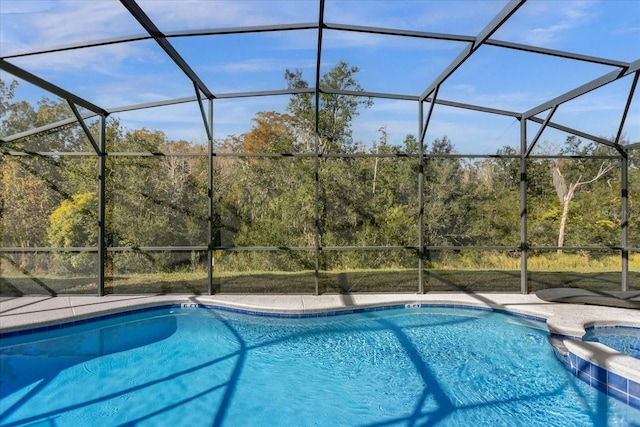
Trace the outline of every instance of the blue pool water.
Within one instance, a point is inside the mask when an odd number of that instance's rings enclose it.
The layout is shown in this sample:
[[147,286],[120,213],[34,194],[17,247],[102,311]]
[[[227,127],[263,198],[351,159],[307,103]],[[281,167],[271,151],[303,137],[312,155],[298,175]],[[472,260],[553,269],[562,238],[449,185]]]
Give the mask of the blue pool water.
[[627,354],[640,360],[640,328],[628,327],[598,327],[596,328],[589,328],[582,339],[585,341],[599,342],[622,353]]
[[111,426],[119,425],[164,426],[400,426],[427,425],[450,426],[640,426],[640,411],[602,394],[571,375],[553,355],[543,324],[494,312],[441,308],[388,310],[319,318],[287,319],[252,316],[219,310],[168,308],[31,335],[0,340],[0,425]]

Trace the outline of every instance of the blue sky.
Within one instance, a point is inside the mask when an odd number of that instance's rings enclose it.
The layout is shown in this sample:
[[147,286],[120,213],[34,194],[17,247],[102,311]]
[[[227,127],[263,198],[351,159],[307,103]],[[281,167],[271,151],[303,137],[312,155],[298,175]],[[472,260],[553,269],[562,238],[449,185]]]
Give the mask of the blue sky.
[[[7,58],[11,62],[105,108],[194,96],[193,85],[152,40],[26,57]],[[627,62],[640,59],[640,0],[529,0],[491,38]],[[443,84],[438,95],[442,99],[522,112],[616,69],[612,67],[486,46],[482,47]],[[175,38],[169,40],[214,93],[285,89],[284,69],[299,69],[312,85],[314,80],[317,40],[317,30],[287,32]],[[364,90],[419,96],[464,47],[466,43],[336,31],[323,33],[322,73],[328,71],[341,59],[362,69],[357,76]],[[144,34],[144,30],[117,0],[76,0],[72,1],[0,0],[0,55],[4,57],[25,52],[114,37]],[[500,0],[435,1],[326,0],[325,22],[476,36],[508,2]],[[316,23],[319,3],[315,0],[263,1],[171,1],[141,0],[137,2],[163,32],[275,24]],[[448,135],[460,153],[491,154],[504,145],[519,146],[519,124],[515,119],[437,105],[425,141]],[[615,135],[633,77],[629,77],[573,100],[557,109],[554,121],[606,138]],[[373,108],[363,111],[353,122],[354,138],[367,146],[377,139],[379,128],[385,125],[393,143],[400,144],[406,135],[418,133],[418,108],[415,102],[376,99]],[[119,114],[122,123],[131,128],[144,127],[163,130],[170,138],[201,142],[207,140],[197,105],[192,103]],[[248,131],[256,111],[285,111],[287,96],[214,101],[214,138]],[[624,131],[630,142],[640,142],[640,94],[636,93]],[[16,98],[34,101],[49,94],[22,82]],[[563,140],[567,135],[550,130],[542,136],[553,145]],[[13,77],[1,71],[0,78],[10,81]],[[537,130],[533,125],[528,133],[533,136]]]

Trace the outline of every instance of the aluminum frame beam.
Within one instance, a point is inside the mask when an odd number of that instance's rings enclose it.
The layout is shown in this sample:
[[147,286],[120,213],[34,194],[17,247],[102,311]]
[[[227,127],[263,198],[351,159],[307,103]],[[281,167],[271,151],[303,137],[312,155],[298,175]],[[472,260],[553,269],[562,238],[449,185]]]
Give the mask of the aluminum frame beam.
[[105,292],[105,282],[107,258],[107,245],[106,238],[107,234],[106,225],[106,205],[107,201],[106,182],[106,147],[107,143],[106,138],[107,133],[106,122],[106,116],[100,116],[99,147],[97,151],[99,155],[98,160],[98,243],[98,257],[99,261],[98,272],[98,296],[103,296]]
[[197,101],[197,96],[193,96],[191,97],[186,97],[159,101],[118,107],[108,109],[109,114],[140,110],[165,106],[175,105]]
[[78,122],[82,128],[87,138],[97,154],[102,154],[101,149],[84,121],[82,116],[75,105],[72,102],[68,101],[68,104],[75,116]]
[[527,131],[526,120],[520,119],[520,150],[521,154],[520,167],[520,246],[520,262],[521,260],[520,271],[521,275],[520,280],[522,294],[528,294],[528,279],[527,275],[528,269],[528,223],[527,200],[528,183],[527,168]]
[[219,225],[214,223],[214,218],[216,206],[214,204],[214,191],[215,189],[213,157],[214,152],[213,129],[214,102],[211,98],[208,102],[208,120],[204,120],[207,127],[207,133],[209,137],[207,144],[208,163],[207,166],[207,211],[208,215],[207,222],[207,228],[209,244],[207,252],[207,291],[209,295],[213,295],[214,258],[213,249],[218,241]]
[[0,57],[6,59],[26,57],[44,54],[64,52],[74,50],[118,44],[139,41],[150,40],[152,36],[146,35],[133,35],[120,37],[116,37],[92,41],[91,42],[71,44],[65,45],[44,49],[2,56]]
[[[474,43],[477,38],[473,36],[433,32],[428,32],[379,27],[341,24],[337,23],[323,23],[324,28],[330,30],[354,32],[449,41]],[[165,39],[176,38],[257,33],[266,32],[296,31],[317,29],[317,23],[294,23],[288,24],[205,29],[199,30],[173,31],[164,33]],[[545,48],[490,38],[483,43],[486,45],[522,51],[611,66],[624,67],[628,63],[610,59]],[[148,40],[154,38],[147,34],[107,38],[88,42],[71,44],[44,49],[8,55],[0,57],[7,59],[32,56],[49,53],[54,53],[117,44]]]
[[[549,121],[547,125],[549,127],[587,139],[592,141],[611,146],[615,146],[615,144],[608,140],[601,137],[595,136],[579,130],[567,127],[557,123]],[[530,117],[526,119],[540,124],[543,124],[545,120],[537,117]]]
[[[112,108],[106,110],[108,115],[125,112],[154,108],[198,101],[198,96],[179,98]],[[216,99],[231,99],[251,97],[288,95],[307,93],[315,93],[316,88],[300,88],[294,89],[216,94]],[[376,92],[362,91],[330,90],[320,90],[321,93],[369,97],[380,99],[390,99],[412,101],[418,101],[418,97],[413,95],[380,93]],[[477,105],[469,104],[446,100],[436,99],[436,104],[493,114],[502,115],[512,117],[519,119],[523,114],[517,112],[485,107]],[[75,119],[69,118],[44,126],[27,131],[12,135],[0,137],[0,142],[9,142],[60,127],[74,123]],[[83,119],[95,117],[98,114],[82,114]],[[429,97],[425,102],[433,102]]]
[[324,20],[325,0],[320,0],[319,3],[317,34],[317,45],[314,94],[315,100],[314,147],[315,158],[314,167],[314,220],[315,224],[314,239],[315,251],[314,270],[315,294],[319,296],[319,277],[320,267],[319,263],[321,250],[322,236],[322,231],[320,225],[320,213],[319,202],[320,186],[319,177],[320,147],[319,124],[320,102],[320,93],[319,88],[321,79],[320,74],[322,53],[323,31]]
[[628,156],[626,152],[621,152],[621,210],[620,214],[621,224],[621,256],[622,260],[621,265],[622,274],[621,281],[621,291],[625,292],[629,290],[629,283],[628,279],[629,267],[629,197],[628,160]]
[[63,99],[73,103],[97,114],[107,116],[108,112],[104,109],[66,90],[19,67],[6,61],[5,59],[0,59],[0,69],[4,70],[9,73],[17,77],[58,96]]
[[640,72],[636,72],[632,83],[629,92],[629,96],[627,97],[627,101],[625,105],[621,119],[620,124],[614,143],[617,145],[619,145],[622,134],[624,127],[628,114],[637,86],[640,75]]
[[431,84],[427,88],[420,97],[421,101],[425,100],[428,96],[450,76],[496,31],[527,1],[525,0],[511,0],[492,20],[489,24],[484,27],[480,32],[473,43],[469,44]]
[[198,104],[199,109],[201,113],[201,117],[204,125],[208,140],[209,141],[213,141],[212,118],[210,121],[205,110],[200,92],[196,84],[194,82],[194,89],[196,93]]
[[[105,248],[107,252],[166,252],[189,252],[193,251],[204,252],[208,250],[210,246],[122,246]],[[224,250],[232,252],[286,251],[314,251],[316,246],[220,246],[212,246],[212,250]],[[53,247],[8,247],[0,248],[0,253],[64,252],[98,252],[99,248],[95,247],[67,247],[63,248]],[[358,251],[362,250],[377,251],[387,250],[394,251],[418,251],[420,246],[401,246],[322,246],[322,251]],[[519,246],[513,245],[493,246],[489,245],[475,246],[435,245],[431,246],[425,245],[425,250],[435,251],[440,250],[498,250],[509,251],[518,250]],[[619,250],[619,247],[570,246],[564,246],[563,249],[574,250],[608,250],[612,249]],[[542,250],[557,250],[559,247],[540,246],[531,246],[531,249]]]
[[[545,48],[489,38],[484,43],[485,45],[562,58],[572,60],[623,68],[629,66],[627,62],[610,59]],[[428,39],[473,43],[476,38],[472,36],[403,30],[388,28],[325,23],[324,28],[330,30],[343,31]],[[214,29],[190,31],[170,32],[164,33],[167,39],[176,38],[255,33],[306,30],[316,29],[318,24],[308,23],[294,24]],[[96,47],[140,41],[151,40],[153,36],[147,35],[133,35],[99,40],[86,43],[73,44],[51,48],[3,56],[3,59],[19,58]]]
[[120,0],[123,5],[151,36],[174,62],[197,87],[201,91],[210,99],[215,98],[213,94],[202,81],[188,64],[171,44],[155,24],[134,0]]
[[[421,123],[419,137],[420,142],[423,144],[433,112],[437,99],[439,88],[437,85],[433,94],[432,102],[430,102],[428,113],[426,118],[424,124]],[[424,154],[424,149],[421,149],[421,154],[425,155]],[[436,102],[433,102],[434,99]],[[419,103],[422,104],[422,102]]]
[[[640,59],[631,63],[520,44],[490,38],[527,0],[512,0],[475,37],[471,36],[330,23],[324,22],[324,0],[320,0],[318,23],[305,23],[197,30],[162,33],[134,0],[120,0],[127,10],[147,31],[148,35],[134,35],[5,56],[0,59],[0,68],[67,101],[75,117],[6,137],[0,139],[0,143],[5,143],[78,122],[87,135],[95,152],[46,153],[51,156],[98,155],[99,159],[99,246],[86,248],[0,248],[0,252],[31,252],[40,250],[61,251],[97,251],[101,257],[99,293],[104,293],[104,269],[107,252],[172,250],[177,251],[209,251],[209,293],[212,293],[212,251],[222,249],[230,251],[303,250],[316,252],[316,294],[318,290],[319,255],[322,250],[418,250],[420,266],[420,292],[424,292],[422,263],[425,250],[456,249],[466,250],[489,249],[522,250],[521,283],[523,292],[527,293],[527,249],[559,249],[554,247],[527,247],[526,176],[526,158],[537,158],[531,154],[536,142],[547,126],[617,148],[622,156],[623,212],[626,212],[627,172],[626,151],[637,144],[619,146],[619,142],[640,74]],[[315,157],[316,171],[315,215],[317,231],[315,245],[311,247],[219,247],[211,236],[209,246],[177,247],[106,247],[104,240],[105,162],[107,156],[166,156],[207,156],[209,160],[209,235],[213,235],[213,161],[214,157]],[[504,157],[521,158],[521,247],[478,246],[474,247],[440,246],[424,246],[424,236],[420,227],[419,246],[346,246],[334,247],[322,246],[321,231],[318,227],[318,163],[320,159],[335,157],[402,157],[419,159],[420,224],[422,228],[424,203],[422,187],[424,160],[433,157]],[[8,62],[6,58],[14,58],[154,39],[165,52],[193,83],[196,96],[114,108],[106,110]],[[315,88],[308,88],[217,94],[211,92],[169,42],[169,38],[302,30],[317,30],[318,39],[316,65]],[[320,77],[323,35],[326,30],[439,40],[466,43],[465,47],[420,96],[373,92],[339,91],[320,87]],[[504,48],[615,67],[618,69],[522,113],[438,99],[438,92],[442,84],[482,45]],[[213,148],[213,100],[265,96],[290,95],[301,93],[314,93],[316,105],[316,140],[314,153],[214,153]],[[421,153],[416,155],[396,154],[381,155],[364,154],[319,153],[318,124],[320,94],[333,94],[412,101],[418,101],[419,117],[418,133]],[[208,151],[204,153],[107,153],[105,146],[105,122],[109,114],[197,101],[209,141]],[[476,155],[443,155],[431,156],[423,154],[425,135],[435,104],[513,117],[520,121],[521,156]],[[561,104],[631,74],[635,74],[616,138],[613,142],[552,122],[551,117]],[[564,247],[563,249],[623,250],[623,291],[627,285],[625,252],[640,250],[627,247],[626,228],[623,228],[622,247]],[[100,117],[100,141],[93,139],[84,120],[96,116]],[[527,120],[542,124],[530,146],[526,144]],[[32,155],[40,153],[0,152],[0,155]],[[424,102],[430,102],[428,117],[424,122]],[[209,100],[209,112],[205,111],[202,93]],[[90,110],[92,114],[80,114],[76,106]],[[545,111],[550,111],[545,120],[535,116]],[[622,213],[623,227],[628,227],[626,213]]]
[[378,27],[363,26],[332,23],[324,23],[324,28],[328,30],[355,32],[405,37],[406,37],[451,41],[473,43],[477,38],[473,36],[451,34],[443,33],[406,30]]
[[217,28],[198,30],[190,30],[169,32],[165,33],[166,38],[182,37],[205,36],[223,35],[244,34],[271,32],[291,31],[312,30],[317,29],[318,25],[317,23],[294,23],[290,24],[282,24],[266,25],[224,28]]
[[[524,157],[528,157],[533,149],[537,143],[542,134],[547,127],[551,119],[555,113],[559,105],[555,105],[549,112],[546,118],[539,129],[537,133],[534,137],[529,147],[528,147],[525,139],[524,146],[525,150]],[[526,119],[522,122],[526,124]]]
[[611,59],[579,54],[563,51],[527,45],[511,42],[493,39],[489,39],[484,42],[485,45],[527,52],[573,60],[598,64],[616,67],[625,67],[629,65],[628,63]]
[[527,119],[547,110],[551,108],[569,101],[615,81],[627,75],[627,69],[624,68],[619,70],[615,70],[584,84],[569,91],[555,98],[545,102],[523,113],[523,118]]
[[259,97],[269,96],[290,95],[308,93],[315,93],[316,88],[295,88],[291,89],[284,89],[272,90],[258,91],[244,92],[224,93],[216,94],[216,99],[232,99],[236,98]]
[[[418,140],[420,158],[419,156],[418,169],[418,207],[419,211],[418,216],[418,241],[419,245],[418,262],[419,271],[418,272],[418,292],[422,295],[424,292],[424,260],[425,256],[424,227],[424,216],[425,212],[424,207],[424,153],[425,149],[424,138],[420,137]],[[424,116],[424,102],[418,102],[418,135],[422,135],[426,132],[423,130]],[[430,109],[435,105],[431,102]]]
[[[0,137],[0,143],[7,143],[23,138],[35,135],[44,132],[50,131],[57,128],[67,126],[73,124],[77,122],[77,118],[68,118],[46,125],[42,126],[22,132],[11,135],[4,136]],[[86,119],[98,116],[95,114],[85,114],[81,115],[82,119]]]

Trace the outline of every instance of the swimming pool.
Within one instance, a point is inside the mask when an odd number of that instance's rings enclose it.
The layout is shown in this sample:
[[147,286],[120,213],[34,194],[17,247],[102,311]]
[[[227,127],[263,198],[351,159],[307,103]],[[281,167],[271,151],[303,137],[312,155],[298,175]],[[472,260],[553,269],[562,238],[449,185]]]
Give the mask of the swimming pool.
[[640,411],[613,400],[577,379],[555,358],[543,323],[489,311],[442,308],[397,309],[303,319],[250,316],[226,310],[162,308],[33,335],[2,339],[0,345],[2,378],[0,425],[43,424],[67,425],[273,425],[486,425],[639,425]]
[[582,337],[583,341],[599,342],[609,347],[636,358],[640,360],[640,328],[619,326],[612,327],[610,326],[600,326],[587,329],[586,334]]

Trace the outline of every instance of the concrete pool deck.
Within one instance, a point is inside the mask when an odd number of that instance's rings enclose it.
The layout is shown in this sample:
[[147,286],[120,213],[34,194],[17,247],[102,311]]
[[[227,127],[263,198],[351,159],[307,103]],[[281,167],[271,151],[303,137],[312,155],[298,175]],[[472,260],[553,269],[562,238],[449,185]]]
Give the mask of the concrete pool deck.
[[[140,308],[171,304],[202,304],[227,307],[246,311],[293,314],[298,313],[307,314],[340,311],[401,304],[441,304],[492,308],[534,317],[547,319],[548,330],[553,334],[578,338],[584,335],[586,328],[593,326],[627,326],[640,327],[640,310],[610,307],[547,302],[534,295],[481,293],[477,294],[451,293],[430,293],[426,294],[330,294],[317,296],[311,295],[184,295],[112,295],[100,297],[95,296],[58,296],[54,297],[40,296],[6,297],[0,298],[0,334],[4,333],[85,319]],[[601,344],[564,339],[564,344],[570,352],[603,368],[621,375],[634,382],[640,383],[640,360],[620,353]]]

